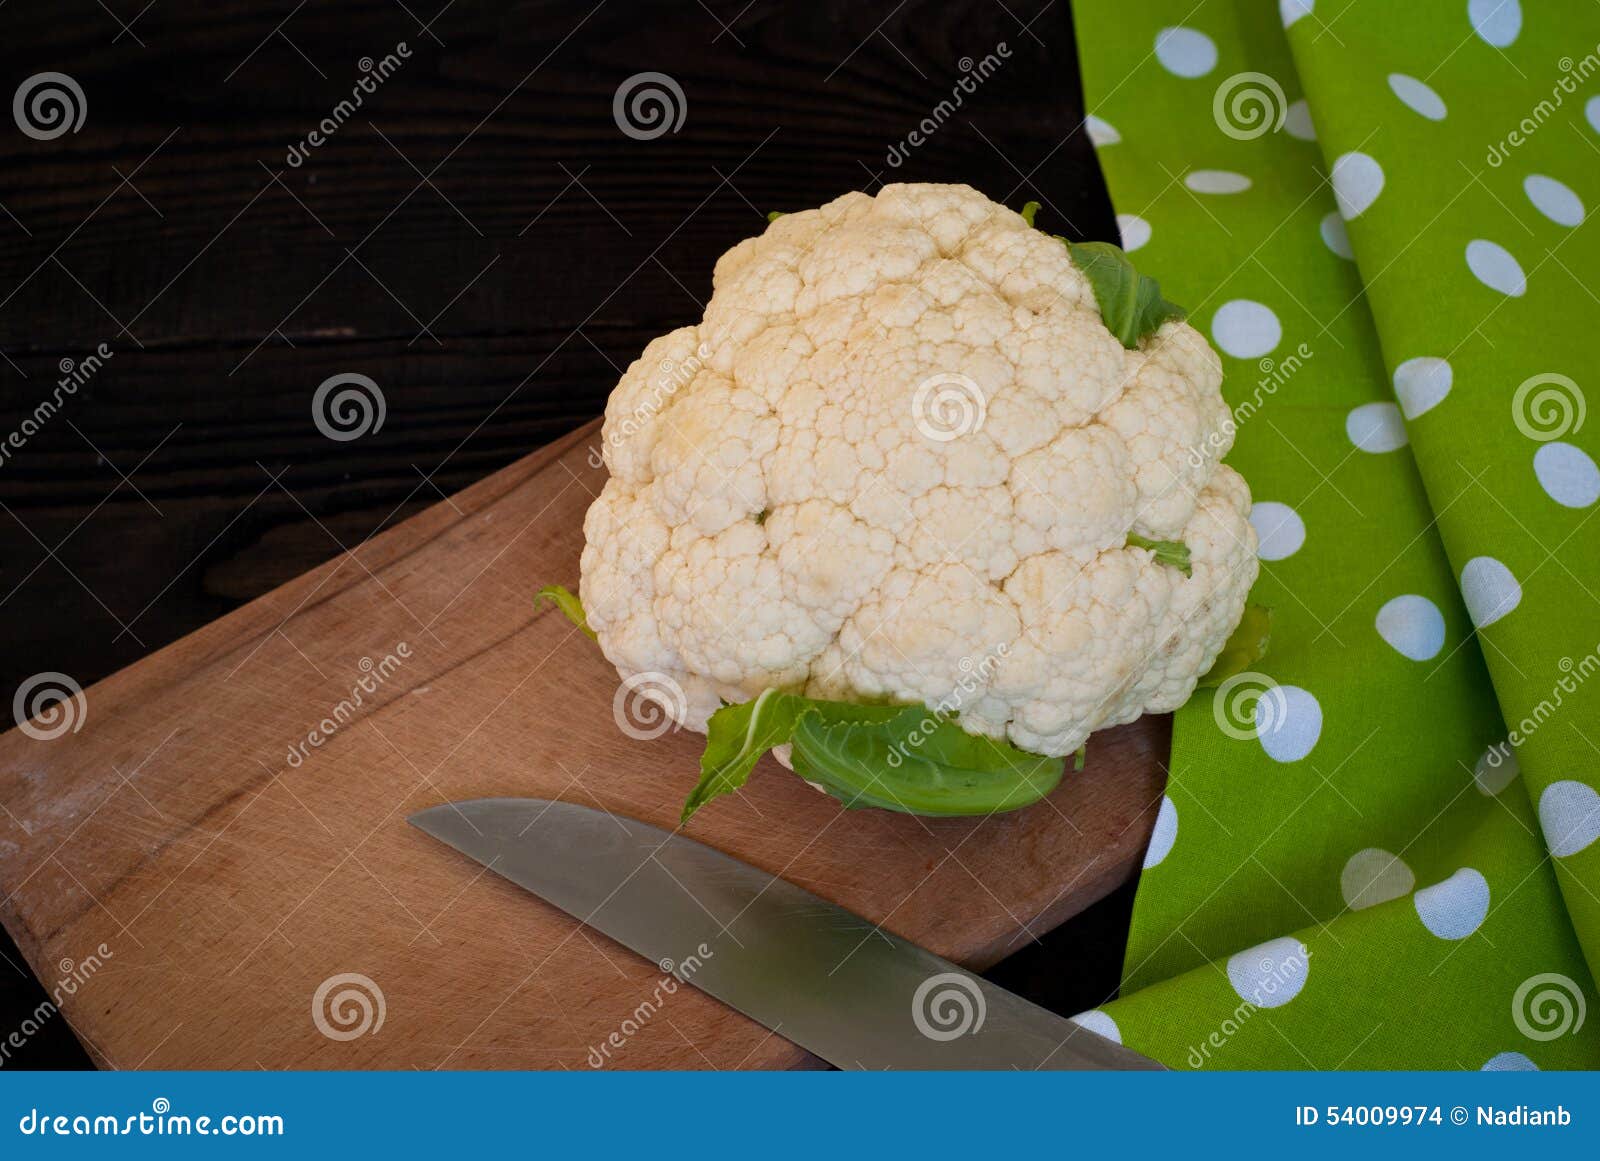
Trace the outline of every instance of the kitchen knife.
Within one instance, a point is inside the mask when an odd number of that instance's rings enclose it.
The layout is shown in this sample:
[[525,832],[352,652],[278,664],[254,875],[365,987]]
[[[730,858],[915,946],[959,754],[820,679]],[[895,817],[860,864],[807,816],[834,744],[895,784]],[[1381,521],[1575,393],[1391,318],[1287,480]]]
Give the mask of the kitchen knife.
[[442,804],[410,816],[410,823],[816,1055],[843,1069],[1158,1069],[1162,1066],[1068,1019],[1064,1019],[796,886],[686,837],[632,819],[570,803],[537,799],[493,798]]

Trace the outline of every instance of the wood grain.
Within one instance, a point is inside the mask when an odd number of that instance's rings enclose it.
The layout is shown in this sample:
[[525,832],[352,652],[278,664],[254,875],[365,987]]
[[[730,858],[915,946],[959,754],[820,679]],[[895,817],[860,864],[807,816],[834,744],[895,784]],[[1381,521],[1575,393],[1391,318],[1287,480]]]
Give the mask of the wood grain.
[[[100,961],[61,1008],[99,1063],[117,1067],[580,1067],[652,995],[658,969],[405,825],[407,813],[445,800],[493,794],[559,797],[671,826],[696,770],[697,735],[634,742],[611,718],[616,677],[589,641],[529,597],[539,582],[576,579],[582,513],[604,478],[589,462],[591,424],[88,689],[80,730],[43,742],[16,729],[0,738],[0,800],[27,832],[0,842],[0,916],[47,987]],[[701,812],[695,837],[792,880],[940,953],[972,965],[989,964],[1127,880],[1138,863],[1160,798],[1167,723],[1157,718],[1096,736],[1087,767],[1037,808],[985,820],[924,820],[872,811],[846,812],[767,760],[744,793]],[[609,1053],[620,1067],[789,1067],[810,1062],[797,1048],[691,989],[681,990]],[[382,1027],[346,1042],[319,1033],[311,1006],[319,984],[343,972],[368,976],[385,997]],[[366,676],[377,689],[296,763],[289,754]]]
[[[0,5],[0,63],[15,82],[43,68],[66,69],[87,92],[90,112],[80,132],[42,143],[15,131],[0,135],[0,437],[28,417],[58,378],[57,364],[108,342],[116,357],[1,469],[0,594],[8,620],[0,683],[6,693],[42,667],[68,672],[84,684],[113,672],[596,416],[619,373],[652,337],[699,317],[718,255],[762,227],[766,210],[802,207],[891,180],[968,182],[1015,205],[1039,197],[1059,233],[1115,239],[1116,227],[1082,123],[1069,10],[1054,0],[703,0],[458,0],[446,3],[239,1],[150,6],[124,36],[98,0],[57,0],[47,21],[20,4]],[[371,375],[388,396],[389,422],[357,443],[333,447],[312,426],[309,399],[321,380],[343,370]],[[641,143],[622,135],[612,117],[612,94],[631,73],[666,69],[684,88],[688,113],[679,132]],[[291,169],[285,153],[350,93],[360,57],[381,56],[404,39],[413,55],[308,162]],[[951,93],[963,58],[981,58],[1004,42],[1010,58],[898,169],[885,154]]]

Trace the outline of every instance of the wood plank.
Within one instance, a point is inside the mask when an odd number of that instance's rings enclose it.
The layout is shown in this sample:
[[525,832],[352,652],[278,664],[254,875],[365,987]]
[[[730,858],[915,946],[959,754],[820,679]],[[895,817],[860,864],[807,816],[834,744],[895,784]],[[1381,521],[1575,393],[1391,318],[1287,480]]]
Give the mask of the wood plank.
[[[61,1007],[99,1062],[120,1067],[580,1067],[652,996],[660,970],[405,826],[406,813],[444,800],[495,794],[561,797],[670,826],[695,775],[698,735],[631,741],[611,719],[616,677],[589,641],[530,597],[539,582],[576,579],[582,514],[604,477],[590,463],[591,424],[88,689],[80,730],[46,741],[14,730],[0,738],[0,799],[20,824],[0,840],[0,916],[46,985],[100,962]],[[1102,896],[1133,873],[1154,820],[1168,738],[1163,718],[1096,735],[1087,767],[1038,808],[986,820],[924,820],[872,811],[846,812],[767,760],[745,793],[706,809],[693,824],[696,837],[801,884],[945,955],[976,966],[989,963]],[[672,995],[609,1055],[624,1067],[788,1067],[808,1062],[805,1053],[690,988]],[[345,1042],[322,1035],[311,1016],[318,985],[344,972],[368,976],[385,997],[382,1028]],[[321,744],[289,756],[364,678],[374,687]]]
[[[0,686],[10,691],[42,667],[96,681],[527,452],[598,413],[619,372],[652,337],[699,316],[717,256],[764,225],[763,211],[814,205],[882,181],[966,181],[1014,205],[1039,197],[1062,233],[1115,238],[1115,224],[1082,123],[1069,11],[1052,0],[911,0],[903,4],[546,0],[456,0],[426,35],[417,26],[437,13],[387,0],[331,5],[218,0],[200,12],[158,3],[136,19],[137,43],[93,0],[62,0],[58,20],[38,21],[19,5],[0,6],[0,59],[18,80],[46,67],[68,69],[89,97],[83,131],[49,141],[0,133],[0,353],[0,436],[18,427],[55,385],[59,363],[109,343],[115,358],[4,466],[6,512],[0,512],[0,596],[10,620]],[[310,394],[330,373],[362,371],[383,386],[390,413],[382,432],[334,447],[311,425]],[[625,77],[665,67],[684,88],[689,112],[679,132],[641,143],[618,131],[610,100]],[[359,62],[406,39],[414,54],[306,164],[289,168],[284,153],[349,94]],[[1005,43],[1006,63],[898,168],[885,155],[952,93],[963,67]],[[277,489],[260,466],[291,469]]]

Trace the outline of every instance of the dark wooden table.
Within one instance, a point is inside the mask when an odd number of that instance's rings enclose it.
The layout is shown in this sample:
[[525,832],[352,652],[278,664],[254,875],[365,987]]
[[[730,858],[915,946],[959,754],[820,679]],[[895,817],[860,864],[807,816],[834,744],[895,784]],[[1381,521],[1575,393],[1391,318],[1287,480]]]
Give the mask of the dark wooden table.
[[[0,9],[0,76],[13,93],[41,72],[65,73],[81,92],[82,125],[53,137],[50,123],[0,126],[0,687],[8,700],[37,673],[65,673],[83,687],[451,493],[599,412],[619,373],[652,336],[699,317],[718,255],[763,226],[763,215],[898,180],[967,182],[1010,204],[1042,200],[1044,225],[1067,236],[1114,238],[1114,222],[1082,123],[1070,14],[1065,0],[685,0],[589,4],[568,0],[238,0],[201,4],[166,0],[18,0]],[[995,978],[1067,1013],[1096,1004],[1115,986],[1132,891],[1124,890],[994,971]],[[365,374],[382,389],[383,427],[352,443],[328,440],[312,421],[313,392],[335,373]],[[662,134],[614,115],[617,91],[639,73],[665,74],[639,83],[666,93],[682,124]],[[8,940],[0,940],[0,1041],[44,998]],[[8,1053],[5,1067],[85,1066],[88,1062],[58,1018]],[[3,812],[0,835],[27,822]]]

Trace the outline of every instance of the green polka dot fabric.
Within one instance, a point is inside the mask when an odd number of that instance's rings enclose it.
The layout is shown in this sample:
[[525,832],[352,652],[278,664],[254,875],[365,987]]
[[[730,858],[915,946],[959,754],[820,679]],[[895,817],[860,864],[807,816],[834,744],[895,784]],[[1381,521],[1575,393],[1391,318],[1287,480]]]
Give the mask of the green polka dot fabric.
[[1120,999],[1077,1019],[1175,1068],[1551,1069],[1600,1067],[1600,791],[1600,442],[1584,418],[1600,322],[1600,228],[1588,221],[1600,201],[1600,7],[1588,0],[1280,0],[1079,0],[1074,4],[1089,121],[1126,247],[1222,352],[1237,438],[1228,459],[1251,483],[1262,573],[1251,600],[1273,608],[1272,648],[1254,669],[1198,696],[1176,716],[1170,778],[1140,882]]

